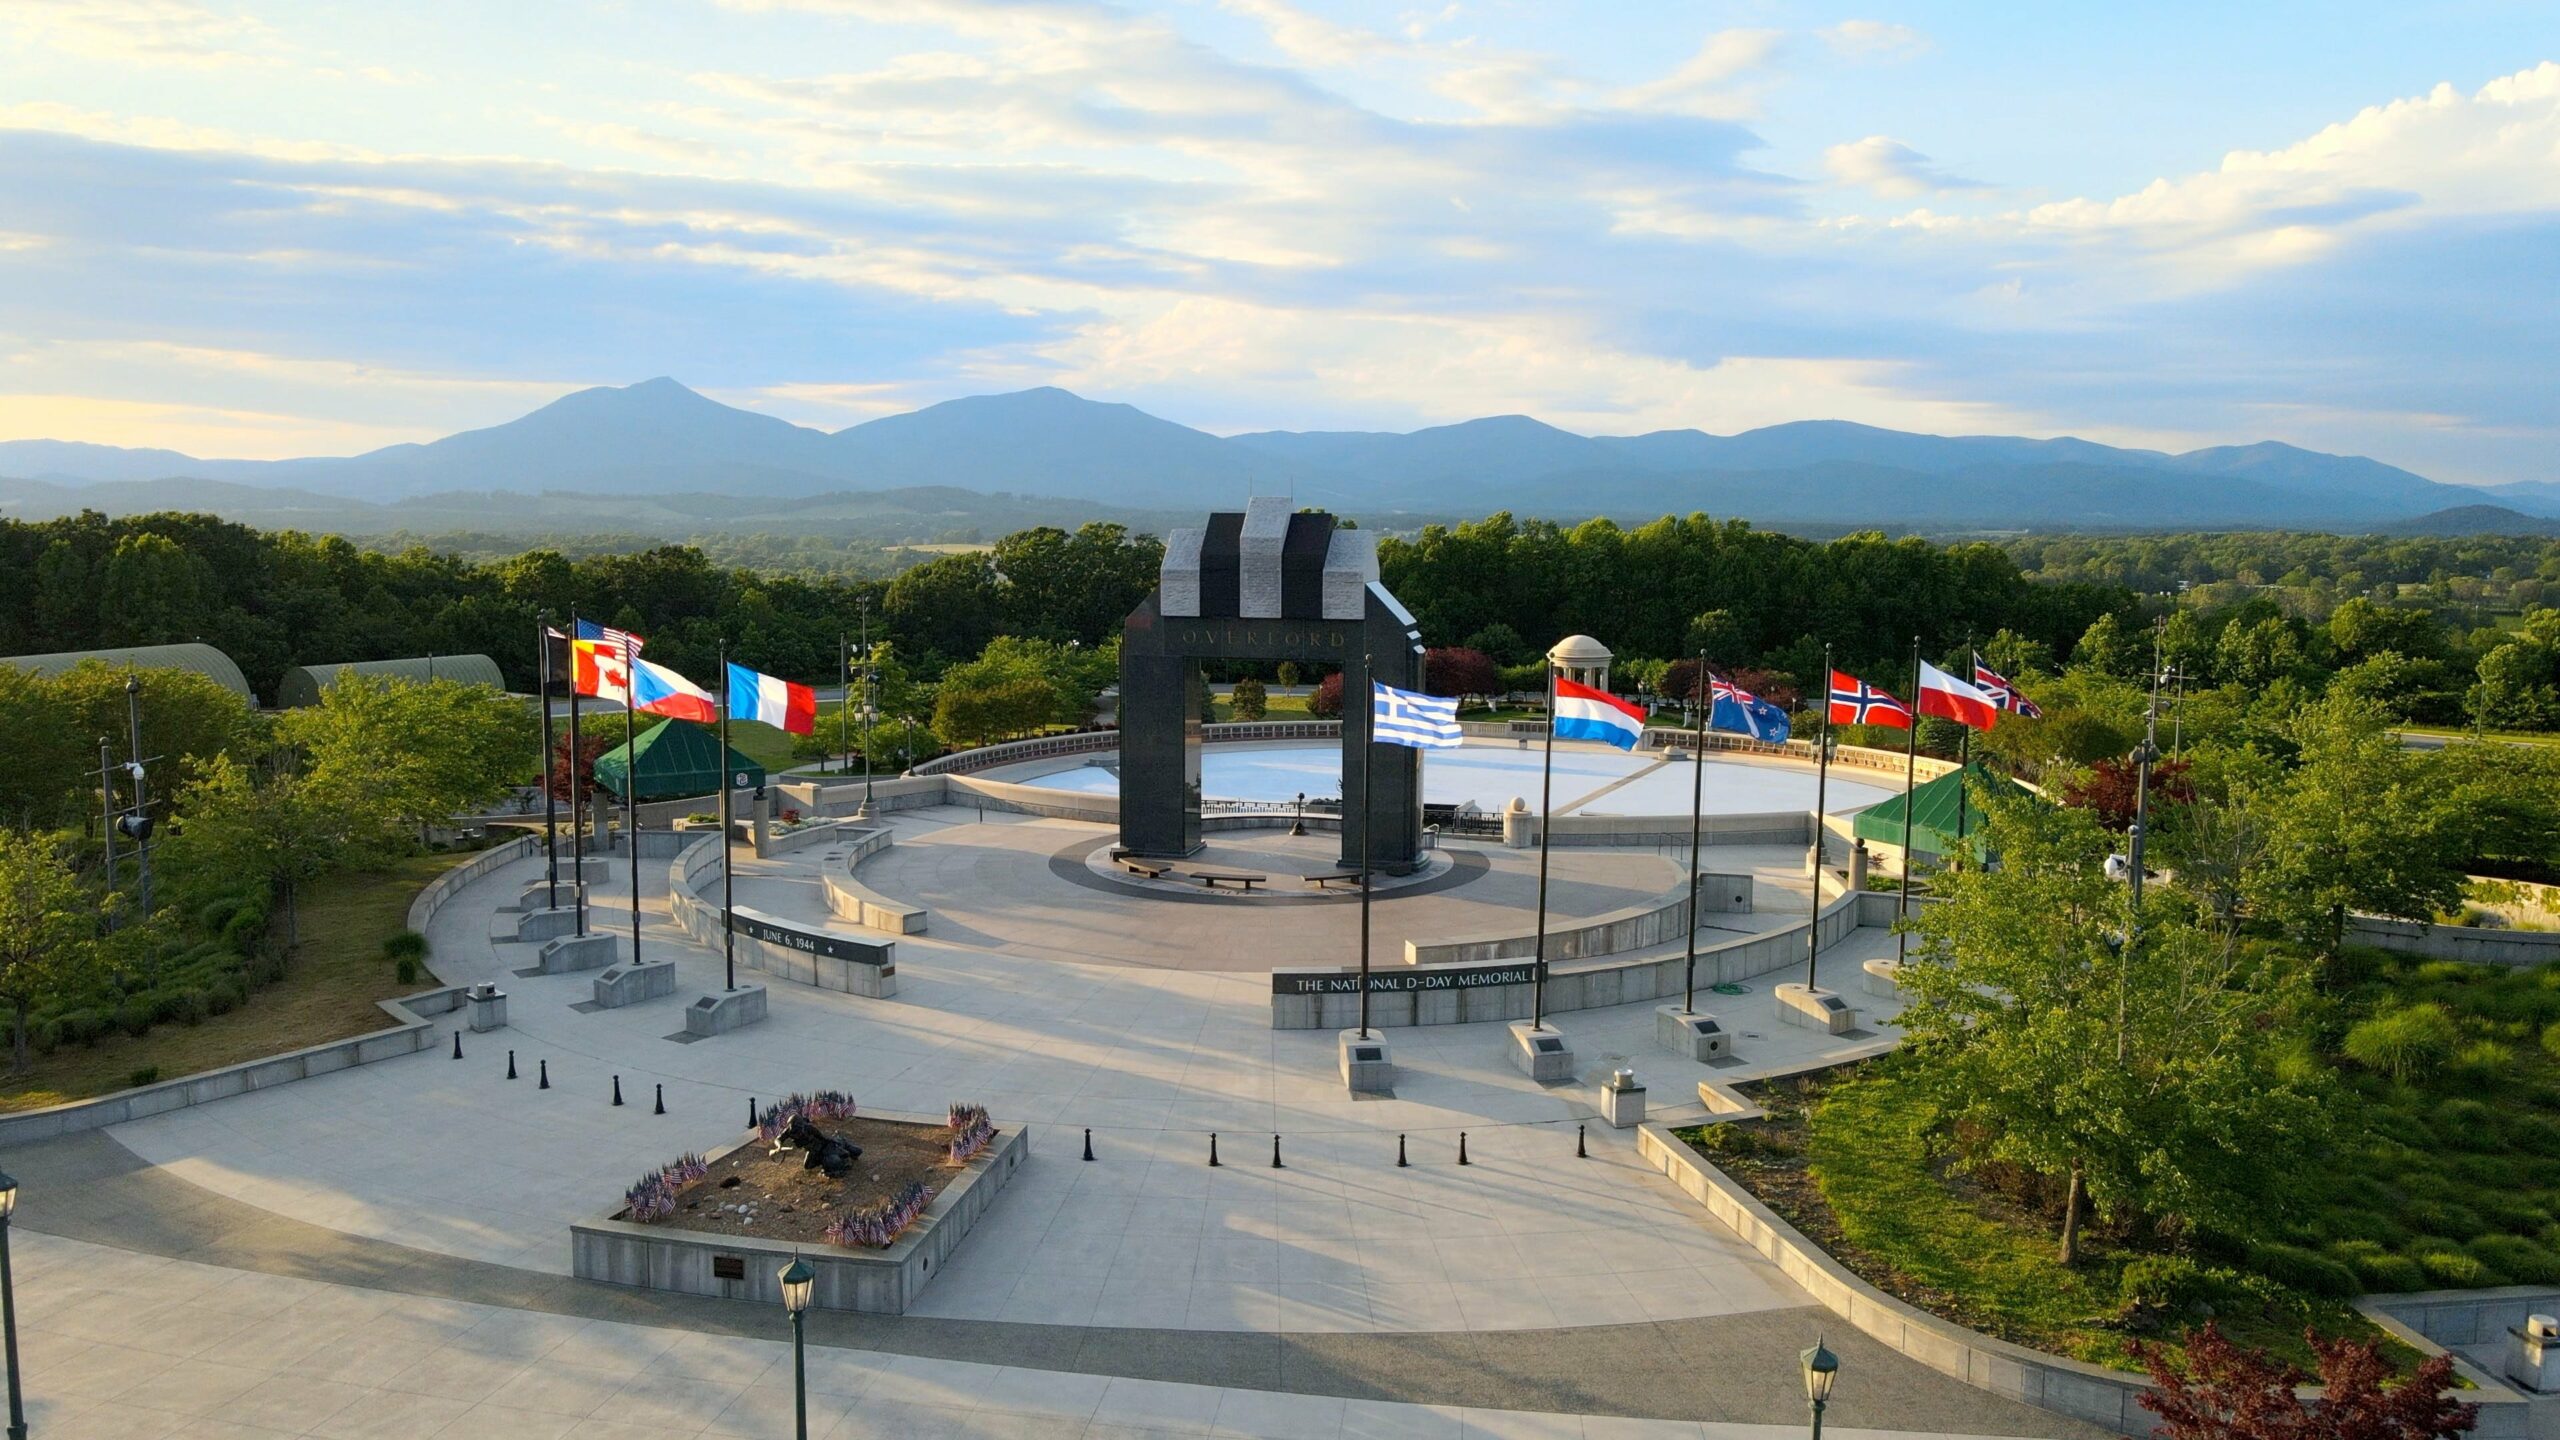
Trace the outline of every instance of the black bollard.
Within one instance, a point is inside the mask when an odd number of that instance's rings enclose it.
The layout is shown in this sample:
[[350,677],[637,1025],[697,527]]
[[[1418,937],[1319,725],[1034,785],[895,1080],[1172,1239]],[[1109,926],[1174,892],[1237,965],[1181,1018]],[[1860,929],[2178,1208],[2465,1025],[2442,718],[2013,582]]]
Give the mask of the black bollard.
[[1466,1166],[1471,1163],[1468,1156],[1466,1131],[1459,1134],[1457,1165]]
[[508,1052],[508,1064],[507,1073],[505,1078],[511,1081],[519,1078],[517,1071],[514,1051],[511,1048]]
[[611,1105],[617,1107],[622,1106],[624,1102],[619,1081],[619,1077],[617,1073],[612,1079],[612,1094]]
[[1217,1138],[1216,1131],[1209,1134],[1209,1152],[1208,1165],[1213,1168],[1220,1167],[1220,1162],[1218,1157]]
[[1398,1168],[1408,1168],[1408,1161],[1406,1151],[1406,1143],[1407,1137],[1400,1132],[1399,1136],[1398,1157],[1396,1164]]
[[453,1034],[453,1043],[451,1059],[460,1060],[464,1058],[462,1049],[461,1032],[458,1028]]
[[747,1129],[756,1130],[760,1125],[755,1099],[751,1096],[748,1103],[748,1112]]
[[538,1089],[547,1089],[551,1088],[547,1072],[547,1057],[538,1062],[539,1068],[539,1080]]
[[667,1113],[663,1098],[663,1083],[658,1083],[655,1087],[655,1102],[652,1114],[663,1115]]
[[1281,1137],[1276,1132],[1273,1136],[1273,1144],[1271,1168],[1285,1168],[1281,1156]]
[[1088,1162],[1094,1161],[1095,1157],[1092,1144],[1092,1132],[1090,1127],[1084,1127],[1084,1134],[1082,1160]]
[[1587,1158],[1586,1125],[1577,1124],[1577,1158]]

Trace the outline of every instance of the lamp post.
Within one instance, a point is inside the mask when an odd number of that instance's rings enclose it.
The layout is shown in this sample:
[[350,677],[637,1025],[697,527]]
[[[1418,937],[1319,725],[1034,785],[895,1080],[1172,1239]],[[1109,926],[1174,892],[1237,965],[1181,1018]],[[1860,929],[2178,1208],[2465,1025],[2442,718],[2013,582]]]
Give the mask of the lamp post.
[[14,1295],[8,1244],[9,1226],[18,1194],[16,1180],[0,1172],[0,1335],[5,1335],[5,1348],[9,1406],[8,1440],[25,1440],[29,1432],[23,1409],[14,1307]]
[[1302,837],[1307,833],[1303,821],[1303,813],[1306,796],[1304,791],[1297,792],[1295,818],[1289,834],[1294,837]]
[[1817,1344],[1801,1352],[1801,1364],[1811,1415],[1811,1440],[1820,1440],[1823,1414],[1830,1396],[1838,1368],[1838,1359],[1817,1337]]
[[805,1372],[804,1315],[812,1297],[816,1272],[800,1256],[796,1256],[778,1275],[783,1302],[792,1322],[793,1335],[796,1435],[799,1440],[808,1440]]

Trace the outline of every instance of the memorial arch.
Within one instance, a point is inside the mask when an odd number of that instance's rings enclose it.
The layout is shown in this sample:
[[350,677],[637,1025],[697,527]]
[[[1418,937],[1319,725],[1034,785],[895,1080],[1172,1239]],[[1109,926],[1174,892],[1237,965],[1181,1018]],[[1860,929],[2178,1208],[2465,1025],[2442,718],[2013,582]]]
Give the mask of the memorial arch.
[[1121,841],[1132,854],[1165,858],[1185,857],[1201,849],[1201,660],[1315,661],[1343,672],[1341,864],[1354,869],[1368,845],[1370,862],[1382,873],[1405,874],[1421,864],[1422,818],[1420,751],[1384,746],[1370,758],[1365,794],[1359,748],[1369,738],[1371,678],[1402,688],[1421,688],[1422,648],[1416,621],[1379,581],[1374,537],[1341,525],[1328,512],[1295,510],[1285,498],[1257,497],[1240,513],[1214,513],[1205,527],[1178,529],[1169,534],[1158,588],[1124,621],[1119,702]]

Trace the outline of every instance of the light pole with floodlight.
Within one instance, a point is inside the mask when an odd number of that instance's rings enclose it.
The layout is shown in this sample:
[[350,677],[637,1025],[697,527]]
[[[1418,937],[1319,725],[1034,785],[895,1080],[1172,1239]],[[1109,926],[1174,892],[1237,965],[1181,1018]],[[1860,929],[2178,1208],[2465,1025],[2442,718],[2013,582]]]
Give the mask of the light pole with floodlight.
[[1838,1369],[1838,1359],[1817,1337],[1817,1344],[1801,1352],[1802,1370],[1811,1413],[1811,1440],[1820,1440],[1823,1416]]
[[796,1254],[789,1265],[778,1273],[782,1299],[791,1320],[793,1333],[796,1434],[799,1440],[808,1440],[805,1369],[804,1315],[812,1297],[816,1272]]

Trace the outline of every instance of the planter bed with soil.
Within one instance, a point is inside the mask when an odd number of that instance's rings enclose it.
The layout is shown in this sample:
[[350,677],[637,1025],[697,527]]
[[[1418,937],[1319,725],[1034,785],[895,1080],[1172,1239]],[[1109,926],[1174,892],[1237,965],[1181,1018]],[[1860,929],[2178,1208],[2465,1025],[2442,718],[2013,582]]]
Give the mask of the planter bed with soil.
[[[972,1159],[956,1167],[945,1158],[953,1132],[941,1117],[878,1112],[816,1122],[825,1135],[860,1146],[863,1152],[840,1180],[804,1164],[805,1154],[753,1135],[706,1158],[702,1173],[677,1190],[669,1213],[640,1221],[625,1204],[602,1218],[572,1224],[573,1274],[583,1279],[713,1297],[779,1302],[778,1273],[796,1254],[818,1272],[814,1304],[822,1308],[903,1314],[952,1255],[1029,1153],[1028,1127],[1000,1125]],[[929,1205],[885,1247],[831,1244],[827,1229],[840,1216],[894,1201],[918,1182],[933,1189]]]

